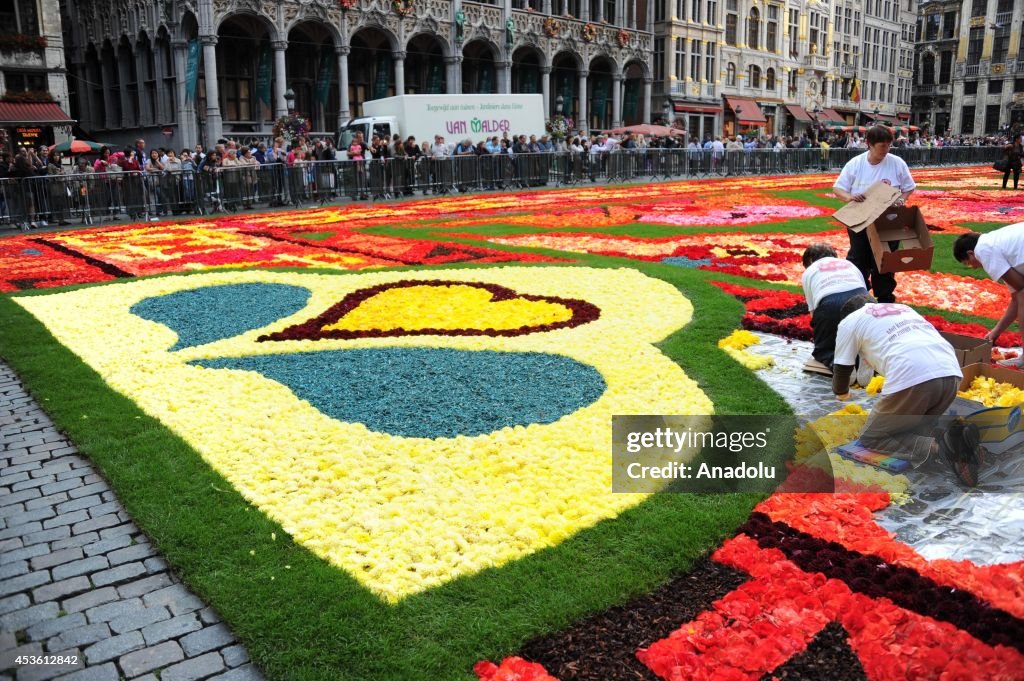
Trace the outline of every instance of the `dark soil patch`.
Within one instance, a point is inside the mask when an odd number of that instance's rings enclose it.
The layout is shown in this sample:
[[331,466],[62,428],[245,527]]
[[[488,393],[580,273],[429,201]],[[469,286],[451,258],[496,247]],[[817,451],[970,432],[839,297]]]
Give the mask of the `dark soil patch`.
[[781,681],[820,681],[827,679],[834,681],[866,681],[867,677],[857,656],[849,646],[847,640],[847,633],[839,623],[833,622],[826,626],[815,638],[804,652],[797,655],[771,673],[762,677],[762,681],[777,679]]
[[656,681],[657,677],[636,658],[636,651],[666,637],[705,610],[715,601],[747,581],[747,576],[740,572],[705,559],[698,563],[690,573],[676,578],[651,593],[628,603],[591,616],[575,624],[569,629],[528,642],[519,653],[525,659],[543,664],[548,672],[563,681]]

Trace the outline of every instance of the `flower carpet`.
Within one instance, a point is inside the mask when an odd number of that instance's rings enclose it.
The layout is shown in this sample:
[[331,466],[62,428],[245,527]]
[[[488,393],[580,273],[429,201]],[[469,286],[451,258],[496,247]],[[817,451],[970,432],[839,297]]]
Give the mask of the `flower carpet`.
[[[912,536],[892,523],[916,513],[915,480],[836,458],[834,493],[718,494],[612,493],[612,416],[804,413],[828,439],[849,440],[876,398],[865,394],[835,417],[836,403],[773,378],[786,367],[788,343],[810,338],[809,316],[799,285],[803,248],[823,240],[845,253],[846,235],[833,220],[832,175],[719,180],[441,198],[10,236],[0,241],[0,350],[59,424],[103,470],[132,514],[190,586],[216,607],[269,678],[294,679],[814,679],[1021,679],[1024,666],[1024,557],[1012,541],[992,561],[931,548],[956,536]],[[899,274],[897,295],[939,328],[981,337],[1006,308],[1006,289],[954,263],[949,254],[955,234],[1024,220],[1019,196],[979,184],[977,168],[915,170],[922,210],[937,242],[932,271]],[[1013,401],[1016,395],[987,386],[985,399]],[[996,345],[1020,347],[1020,334],[1007,331]],[[798,431],[793,457],[802,459],[806,442]],[[757,349],[764,337],[776,358]]]

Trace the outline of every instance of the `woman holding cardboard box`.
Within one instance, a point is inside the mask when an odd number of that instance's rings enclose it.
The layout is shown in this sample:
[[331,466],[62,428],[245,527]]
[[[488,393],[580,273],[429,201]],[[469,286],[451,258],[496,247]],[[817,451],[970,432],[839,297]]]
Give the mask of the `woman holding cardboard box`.
[[[892,132],[883,126],[874,126],[866,132],[868,151],[855,157],[846,163],[833,188],[835,195],[846,203],[865,201],[865,191],[877,181],[899,189],[902,195],[892,204],[897,207],[903,206],[916,187],[906,163],[900,158],[888,153],[893,140]],[[894,294],[896,283],[894,273],[879,273],[870,245],[866,230],[856,232],[847,229],[851,245],[846,258],[858,267],[869,287],[873,290],[875,298],[881,303],[891,303],[896,301]]]

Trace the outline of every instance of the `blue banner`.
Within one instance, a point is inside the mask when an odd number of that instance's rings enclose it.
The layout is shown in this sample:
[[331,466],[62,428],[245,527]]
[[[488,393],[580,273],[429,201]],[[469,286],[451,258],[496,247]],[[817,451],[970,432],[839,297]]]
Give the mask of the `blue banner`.
[[331,84],[333,77],[333,66],[335,58],[333,51],[324,51],[321,57],[321,61],[317,85],[317,95],[318,99],[321,104],[326,104],[329,96]]
[[[606,76],[598,76],[594,81],[591,104],[590,108],[588,109],[590,118],[597,121],[597,128],[602,129],[611,126],[606,124],[606,105],[610,79]],[[590,125],[588,120],[582,128],[589,129]]]
[[434,59],[430,65],[430,69],[427,88],[427,94],[441,94],[444,90],[444,68],[440,61]]
[[262,47],[257,71],[256,88],[256,92],[257,100],[266,104],[271,105],[271,91],[272,69],[273,59],[271,47],[267,44]]
[[195,99],[198,81],[200,48],[200,40],[193,38],[188,43],[188,51],[185,77],[186,83],[186,101],[191,101]]
[[490,62],[482,66],[479,84],[479,92],[482,94],[494,94],[494,66]]

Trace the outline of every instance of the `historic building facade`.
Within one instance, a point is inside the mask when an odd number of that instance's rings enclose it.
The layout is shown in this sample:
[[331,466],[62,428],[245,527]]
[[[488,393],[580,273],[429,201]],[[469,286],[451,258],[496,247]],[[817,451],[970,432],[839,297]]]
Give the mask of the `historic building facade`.
[[954,70],[959,42],[963,0],[926,0],[920,3],[917,25],[917,42],[915,50],[915,73],[912,102],[913,116],[911,122],[926,132],[943,136],[951,127],[951,117],[953,109],[953,92]]
[[59,0],[1,0],[0,5],[0,127],[3,144],[7,147],[54,143],[66,139],[70,133],[72,121],[68,118],[69,102]]
[[874,120],[893,123],[909,119],[916,10],[909,0],[665,0],[655,3],[654,71],[656,104],[675,117],[684,117],[690,135],[701,137],[717,133],[730,136],[738,132],[792,136],[813,130],[826,123],[862,124]]
[[72,105],[85,129],[114,142],[141,132],[151,143],[181,147],[229,136],[257,138],[268,135],[275,120],[292,108],[310,118],[314,132],[333,132],[342,121],[360,115],[363,101],[404,93],[543,93],[551,114],[558,106],[584,129],[605,129],[624,123],[647,122],[651,117],[652,6],[647,0],[504,0],[500,4],[454,0],[69,0],[68,55],[73,78]]
[[960,9],[959,36],[952,87],[950,127],[953,132],[965,135],[993,134],[1012,124],[1024,125],[1024,55],[1021,51],[1021,36],[1024,29],[1024,3],[1013,0],[964,0]]

